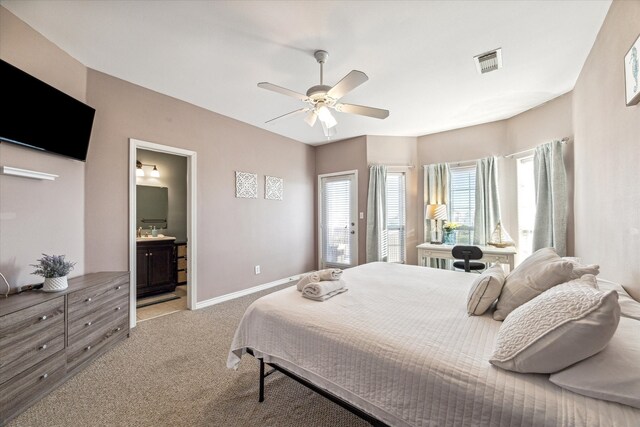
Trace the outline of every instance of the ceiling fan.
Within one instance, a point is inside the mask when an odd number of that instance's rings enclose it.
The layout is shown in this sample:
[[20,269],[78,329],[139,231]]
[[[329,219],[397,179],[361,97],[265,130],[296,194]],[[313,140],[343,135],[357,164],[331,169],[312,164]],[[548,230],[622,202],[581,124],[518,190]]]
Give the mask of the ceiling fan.
[[368,80],[367,75],[361,71],[353,70],[349,73],[333,87],[323,84],[323,67],[329,55],[326,51],[318,50],[313,54],[320,66],[320,84],[313,86],[307,90],[306,95],[266,82],[258,83],[258,87],[296,98],[309,105],[267,121],[267,123],[289,116],[301,113],[308,113],[305,120],[312,128],[319,118],[324,134],[327,138],[335,135],[337,122],[329,109],[340,112],[354,114],[381,119],[387,118],[389,114],[388,110],[351,104],[339,103],[340,98]]

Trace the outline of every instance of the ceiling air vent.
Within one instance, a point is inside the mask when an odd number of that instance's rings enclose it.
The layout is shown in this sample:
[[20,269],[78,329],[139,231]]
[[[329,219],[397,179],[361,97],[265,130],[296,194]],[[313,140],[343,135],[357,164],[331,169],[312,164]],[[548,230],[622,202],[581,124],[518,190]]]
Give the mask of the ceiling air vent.
[[502,63],[501,48],[499,48],[494,50],[478,55],[474,57],[474,61],[476,65],[477,70],[480,74],[484,74],[502,68]]

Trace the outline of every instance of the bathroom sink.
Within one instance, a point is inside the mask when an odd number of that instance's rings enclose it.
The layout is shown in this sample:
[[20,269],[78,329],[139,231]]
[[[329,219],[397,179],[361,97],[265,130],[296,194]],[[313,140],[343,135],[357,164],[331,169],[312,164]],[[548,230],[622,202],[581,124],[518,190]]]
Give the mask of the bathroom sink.
[[138,242],[144,241],[148,241],[169,240],[173,240],[177,239],[175,237],[167,236],[158,237],[148,236],[144,236],[142,237],[137,237],[136,240]]

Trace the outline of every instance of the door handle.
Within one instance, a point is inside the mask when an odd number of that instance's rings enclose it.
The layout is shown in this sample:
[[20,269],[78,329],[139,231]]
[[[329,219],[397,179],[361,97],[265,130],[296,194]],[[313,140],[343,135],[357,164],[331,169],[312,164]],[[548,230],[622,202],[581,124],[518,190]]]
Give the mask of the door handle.
[[355,230],[354,232],[353,230],[349,233],[354,234],[355,234]]

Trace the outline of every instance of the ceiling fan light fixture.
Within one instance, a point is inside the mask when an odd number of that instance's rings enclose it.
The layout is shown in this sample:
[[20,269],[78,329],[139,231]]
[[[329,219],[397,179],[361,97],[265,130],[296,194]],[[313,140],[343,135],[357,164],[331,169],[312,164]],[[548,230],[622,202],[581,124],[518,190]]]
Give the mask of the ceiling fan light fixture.
[[317,114],[319,119],[325,124],[327,128],[331,128],[337,125],[337,121],[330,112],[328,107],[322,103],[319,103],[319,106],[317,108]]
[[313,127],[315,124],[318,117],[318,114],[313,110],[311,110],[305,119],[305,122],[311,127]]

